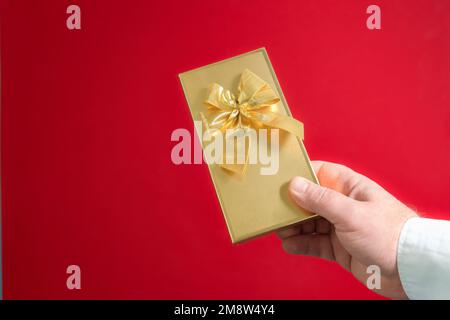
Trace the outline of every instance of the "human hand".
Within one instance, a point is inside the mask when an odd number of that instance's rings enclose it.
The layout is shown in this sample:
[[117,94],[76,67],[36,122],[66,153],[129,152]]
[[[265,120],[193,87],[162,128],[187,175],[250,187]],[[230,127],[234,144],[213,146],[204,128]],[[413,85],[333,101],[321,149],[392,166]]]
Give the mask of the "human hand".
[[321,186],[300,177],[293,178],[290,184],[289,189],[292,199],[300,206],[324,218],[277,232],[282,241],[284,250],[289,253],[313,256],[335,261],[351,273],[360,281],[365,284],[368,277],[367,267],[371,265],[379,265],[381,272],[381,289],[374,291],[384,296],[398,299],[407,298],[401,284],[397,267],[397,245],[403,224],[411,217],[417,216],[415,212],[400,202],[380,186],[368,178],[342,165],[319,161],[311,161]]

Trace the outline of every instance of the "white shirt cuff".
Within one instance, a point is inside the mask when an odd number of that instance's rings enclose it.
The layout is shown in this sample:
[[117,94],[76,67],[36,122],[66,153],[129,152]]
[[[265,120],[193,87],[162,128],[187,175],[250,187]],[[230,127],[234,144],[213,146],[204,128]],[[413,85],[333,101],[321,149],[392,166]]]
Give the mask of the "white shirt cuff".
[[400,278],[405,292],[410,299],[450,299],[450,221],[429,219],[415,217],[408,220],[403,227],[400,235],[397,254],[397,261]]

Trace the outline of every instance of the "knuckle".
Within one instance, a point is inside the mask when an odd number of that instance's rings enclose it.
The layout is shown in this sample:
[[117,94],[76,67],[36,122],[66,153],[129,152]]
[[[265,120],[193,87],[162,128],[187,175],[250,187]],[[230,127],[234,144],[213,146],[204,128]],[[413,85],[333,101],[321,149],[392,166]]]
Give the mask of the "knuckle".
[[318,203],[322,203],[326,202],[329,197],[330,190],[329,189],[325,187],[320,187],[317,192],[315,197],[315,201]]
[[283,241],[282,243],[282,247],[285,252],[291,254],[293,254],[294,253],[291,246],[290,247],[287,241]]
[[301,245],[296,241],[295,241],[292,239],[285,239],[287,240],[283,241],[283,248],[286,253],[292,254],[296,255],[304,253],[303,252],[301,249]]
[[320,187],[315,190],[314,194],[311,195],[311,200],[312,200],[310,204],[311,208],[310,208],[312,211],[317,213],[322,208],[326,206],[329,202],[330,195],[330,191],[328,188],[324,187]]

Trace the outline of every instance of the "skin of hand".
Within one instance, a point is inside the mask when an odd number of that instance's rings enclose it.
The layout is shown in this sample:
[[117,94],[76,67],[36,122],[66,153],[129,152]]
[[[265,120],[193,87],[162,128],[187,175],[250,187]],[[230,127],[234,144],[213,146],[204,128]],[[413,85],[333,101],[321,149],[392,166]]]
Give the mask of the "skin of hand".
[[284,250],[289,253],[312,256],[334,261],[353,274],[356,279],[365,284],[371,274],[367,274],[367,266],[376,265],[380,267],[381,275],[381,289],[373,290],[386,297],[397,299],[403,299],[407,297],[402,287],[397,267],[397,247],[401,230],[406,220],[418,214],[400,202],[375,182],[343,165],[320,161],[312,161],[312,165],[321,186],[301,177],[294,177],[289,186],[289,191],[292,199],[301,207],[322,217],[317,220],[308,222],[277,232],[283,243]]

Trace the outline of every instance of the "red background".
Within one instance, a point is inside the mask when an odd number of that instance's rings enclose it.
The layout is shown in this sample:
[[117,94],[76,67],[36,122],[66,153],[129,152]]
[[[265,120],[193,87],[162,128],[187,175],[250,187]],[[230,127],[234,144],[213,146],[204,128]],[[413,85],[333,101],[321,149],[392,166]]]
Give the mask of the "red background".
[[[295,298],[379,298],[336,265],[313,258],[285,254],[274,234],[239,246],[232,247],[206,165],[176,166],[170,162],[171,132],[180,126],[192,131],[193,126],[177,75],[181,72],[261,47],[266,47],[294,116],[306,124],[306,145],[312,159],[330,160],[346,164],[376,180],[400,199],[432,217],[450,218],[450,113],[450,1],[395,1],[258,1],[254,0],[194,1],[60,1],[9,1],[1,1],[2,125],[2,154],[3,264],[4,297],[8,299],[47,298]],[[382,31],[366,29],[366,7],[377,3],[382,9]],[[70,3],[81,6],[82,30],[71,31],[66,28],[66,8]],[[66,289],[66,269],[69,264],[79,264],[82,274],[82,290]]]

